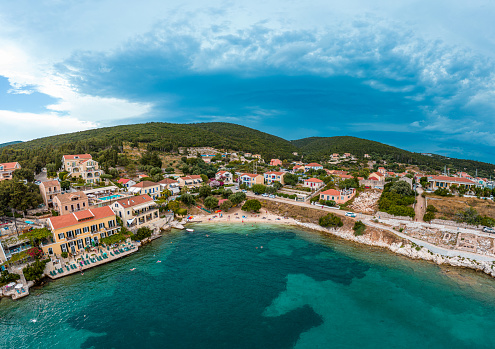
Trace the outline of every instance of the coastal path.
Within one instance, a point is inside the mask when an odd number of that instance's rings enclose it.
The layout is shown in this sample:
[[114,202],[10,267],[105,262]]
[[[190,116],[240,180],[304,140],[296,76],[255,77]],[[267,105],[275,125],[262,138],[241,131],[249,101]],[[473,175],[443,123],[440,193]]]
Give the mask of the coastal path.
[[417,187],[416,190],[417,193],[415,207],[414,205],[416,221],[420,222],[424,222],[423,217],[426,211],[426,201],[424,197],[422,197],[423,190],[421,187]]
[[[358,213],[356,219],[362,220],[367,225],[380,229],[386,230],[395,234],[418,245],[426,248],[432,252],[445,256],[452,257],[457,256],[479,261],[495,261],[494,257],[463,251],[446,249],[412,237],[379,223],[373,221],[373,216],[360,213]],[[345,211],[342,210],[329,208],[318,205],[312,205],[304,202],[300,202],[281,198],[272,198],[264,197],[261,199],[278,202],[291,205],[311,208],[326,212],[330,212],[341,216],[345,216]],[[257,198],[258,196],[248,191],[247,196],[251,198]],[[425,226],[432,226],[425,223],[414,222],[414,224]],[[479,232],[469,231],[470,232],[479,234]],[[392,219],[388,219],[389,221],[393,221]]]

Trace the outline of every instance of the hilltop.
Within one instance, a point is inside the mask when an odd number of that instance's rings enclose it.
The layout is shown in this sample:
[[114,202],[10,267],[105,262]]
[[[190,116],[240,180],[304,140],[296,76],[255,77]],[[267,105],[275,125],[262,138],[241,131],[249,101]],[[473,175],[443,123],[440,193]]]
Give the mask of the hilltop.
[[21,141],[12,141],[10,142],[2,143],[0,144],[0,148],[7,146],[16,144],[21,143],[23,142]]
[[94,129],[42,138],[3,147],[0,157],[0,162],[13,161],[20,161],[22,165],[43,166],[50,162],[57,163],[63,154],[74,153],[90,153],[95,154],[106,149],[121,149],[125,141],[135,146],[139,145],[150,151],[177,152],[179,147],[213,147],[219,149],[261,154],[265,160],[276,158],[291,160],[299,159],[303,156],[304,161],[327,161],[332,153],[349,152],[361,158],[365,153],[392,162],[399,162],[414,165],[418,165],[431,170],[442,170],[444,166],[474,174],[477,168],[479,176],[488,176],[494,173],[495,165],[471,160],[454,159],[437,155],[427,156],[412,152],[374,141],[348,136],[324,137],[312,137],[290,141],[264,132],[240,125],[219,122],[188,124],[177,124],[157,122],[141,124],[125,125]]

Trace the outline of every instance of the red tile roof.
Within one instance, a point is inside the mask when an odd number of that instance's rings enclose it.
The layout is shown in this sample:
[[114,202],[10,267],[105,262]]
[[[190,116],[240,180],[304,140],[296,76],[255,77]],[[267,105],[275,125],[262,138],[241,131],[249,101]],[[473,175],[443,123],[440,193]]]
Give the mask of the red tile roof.
[[306,182],[322,183],[323,183],[323,181],[317,178],[312,178],[304,180]]
[[265,174],[269,174],[282,175],[284,174],[284,172],[270,171],[268,172],[263,173]]
[[84,211],[80,211],[73,213],[62,215],[63,216],[50,217],[49,220],[53,229],[59,229],[69,227],[74,225],[79,224],[83,221],[90,221],[110,217],[116,216],[109,206],[102,206],[104,207],[94,208]]
[[16,165],[19,165],[18,168],[22,167],[20,165],[18,162],[10,162],[8,163],[0,163],[0,166],[3,166],[4,170],[14,170],[16,167]]
[[50,187],[60,187],[60,185],[59,181],[55,180],[49,180],[51,181],[46,181],[41,183],[40,185],[42,184],[45,188]]
[[439,181],[446,181],[463,183],[468,184],[474,184],[476,183],[466,178],[458,177],[439,176],[431,175],[433,176],[428,176],[428,179],[431,179]]
[[260,175],[258,174],[245,173],[241,175],[241,177],[244,176],[248,176],[254,178]]
[[311,167],[321,167],[323,166],[317,163],[310,163],[304,166]]
[[179,177],[183,180],[197,179],[201,179],[203,178],[199,175],[188,175],[190,176]]
[[336,196],[340,196],[340,192],[337,190],[333,189],[329,189],[329,190],[324,191],[319,194],[327,195]]
[[117,200],[116,203],[118,203],[124,207],[125,208],[133,207],[134,206],[149,202],[154,202],[152,198],[148,195],[144,195],[134,196],[133,197]]
[[137,183],[131,187],[140,188],[145,188],[153,186],[159,185],[159,183],[148,181],[144,181]]
[[[66,160],[72,160],[87,159],[92,159],[92,156],[89,154],[76,154],[74,155],[65,155],[62,157]],[[77,156],[77,159],[76,158]]]
[[166,178],[158,182],[161,184],[170,184],[179,183],[175,180],[170,178]]
[[118,183],[123,184],[125,184],[129,182],[131,180],[126,178],[122,178],[118,180]]

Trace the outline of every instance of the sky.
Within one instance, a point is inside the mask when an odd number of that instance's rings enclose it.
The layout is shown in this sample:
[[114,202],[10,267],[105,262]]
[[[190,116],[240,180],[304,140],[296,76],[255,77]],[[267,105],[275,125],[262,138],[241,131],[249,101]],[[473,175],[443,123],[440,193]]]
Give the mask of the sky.
[[460,1],[456,0],[357,0],[335,1],[252,0],[248,2],[216,0],[205,1],[23,0],[0,2],[0,130],[0,143],[18,140],[26,140],[99,127],[157,121],[180,123],[219,121],[244,125],[291,140],[314,136],[349,135],[373,140],[417,152],[428,152],[495,163],[495,2],[483,0]]

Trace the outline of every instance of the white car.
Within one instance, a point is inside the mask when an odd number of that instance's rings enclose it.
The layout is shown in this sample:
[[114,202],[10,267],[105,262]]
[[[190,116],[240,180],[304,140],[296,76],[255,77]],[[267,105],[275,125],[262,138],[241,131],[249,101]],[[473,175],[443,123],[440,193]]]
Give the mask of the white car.
[[269,195],[269,198],[275,198],[275,195]]
[[357,217],[356,213],[351,212],[347,212],[346,211],[345,216],[352,217]]
[[491,233],[495,233],[495,229],[488,227],[484,227],[483,230],[483,232]]

